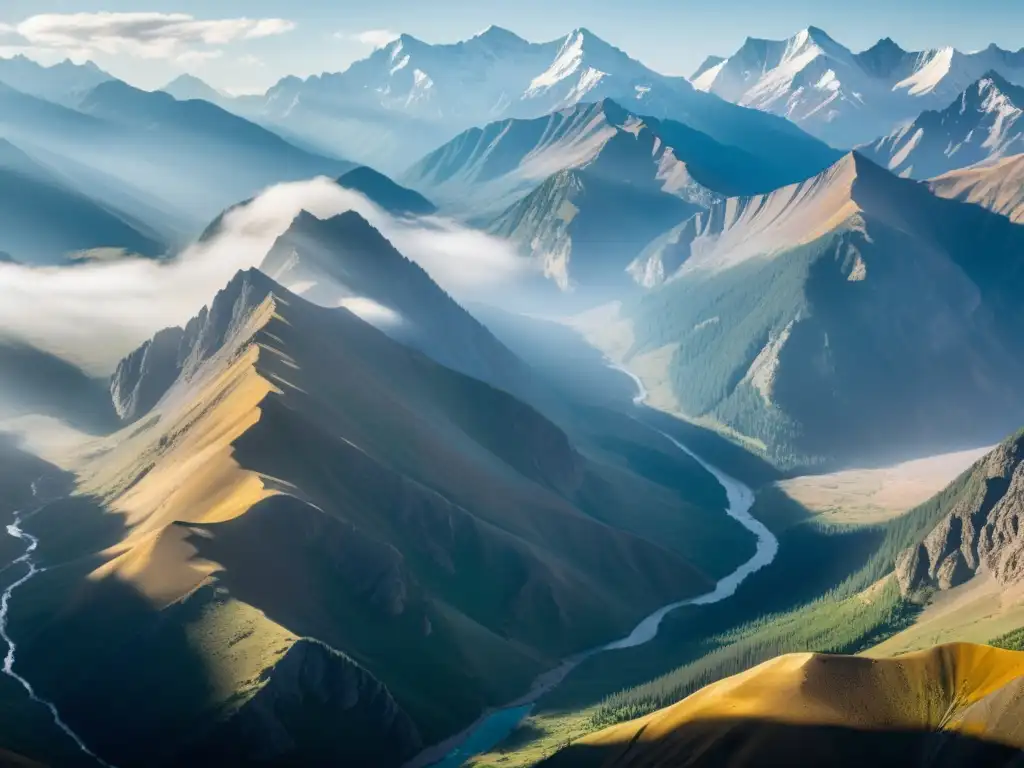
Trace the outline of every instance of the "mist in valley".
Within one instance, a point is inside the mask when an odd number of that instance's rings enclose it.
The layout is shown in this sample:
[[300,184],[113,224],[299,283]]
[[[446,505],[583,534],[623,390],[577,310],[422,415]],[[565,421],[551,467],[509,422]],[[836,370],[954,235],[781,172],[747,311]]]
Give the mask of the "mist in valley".
[[[461,300],[494,295],[499,286],[507,287],[530,275],[530,267],[509,244],[441,217],[407,218],[392,216],[361,195],[324,178],[272,186],[250,202],[228,210],[215,234],[166,261],[135,258],[58,267],[35,268],[0,262],[0,291],[6,299],[0,305],[0,339],[32,346],[70,362],[95,377],[109,374],[123,356],[164,327],[181,325],[198,312],[240,270],[258,266],[276,241],[303,209],[322,219],[350,210],[358,213],[392,242],[400,252],[423,267],[442,287]],[[391,320],[385,308],[350,299],[346,307],[371,322]]]

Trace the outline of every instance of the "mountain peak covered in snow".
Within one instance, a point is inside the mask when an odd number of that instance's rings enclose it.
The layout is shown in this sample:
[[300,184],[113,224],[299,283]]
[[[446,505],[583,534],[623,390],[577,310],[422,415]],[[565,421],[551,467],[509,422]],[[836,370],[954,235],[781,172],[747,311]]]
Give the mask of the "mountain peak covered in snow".
[[481,41],[493,46],[508,45],[521,45],[528,44],[528,41],[511,31],[502,27],[491,25],[485,29],[473,36],[470,40],[476,40]]
[[346,157],[394,173],[401,173],[418,159],[468,129],[511,118],[532,118],[608,98],[644,114],[681,121],[717,140],[759,153],[769,151],[780,157],[812,158],[815,165],[829,161],[831,151],[786,121],[697,93],[686,78],[661,75],[584,26],[548,42],[530,42],[501,27],[490,27],[464,41],[434,44],[404,34],[340,72],[281,80],[262,97],[231,100],[230,108],[253,120],[274,127],[322,153]]
[[693,79],[694,87],[737,103],[789,118],[808,131],[838,148],[860,145],[891,131],[896,126],[912,120],[923,111],[944,108],[987,71],[995,71],[1012,82],[1024,82],[1024,53],[1011,53],[993,45],[980,52],[966,54],[949,47],[917,52],[906,51],[888,36],[861,53],[854,53],[818,27],[808,27],[786,40],[777,41],[749,38],[733,56],[697,71]]
[[997,71],[991,69],[964,90],[955,101],[944,109],[924,111],[917,119],[862,149],[868,156],[894,173],[920,179],[932,178],[954,170],[993,163],[1011,155],[1024,152],[1024,88],[1013,84]]

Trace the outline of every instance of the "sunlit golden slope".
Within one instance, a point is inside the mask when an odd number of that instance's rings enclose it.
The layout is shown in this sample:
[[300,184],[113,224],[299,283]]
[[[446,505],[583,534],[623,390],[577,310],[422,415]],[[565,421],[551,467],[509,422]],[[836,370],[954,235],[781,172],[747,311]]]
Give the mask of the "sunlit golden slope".
[[[75,729],[115,765],[152,767],[151,749],[157,742],[173,764],[238,764],[269,751],[287,764],[396,765],[475,720],[482,710],[520,696],[535,676],[579,650],[622,635],[659,605],[710,589],[711,581],[672,548],[602,521],[649,511],[660,490],[620,471],[611,476],[578,451],[564,432],[530,406],[501,390],[456,372],[393,340],[347,311],[310,305],[255,269],[240,273],[185,327],[160,332],[117,367],[112,388],[116,410],[127,418],[120,431],[89,443],[76,464],[77,497],[32,516],[44,548],[74,567],[47,569],[25,594],[34,615],[14,622],[21,666]],[[93,690],[115,700],[131,728],[109,714],[97,720]]]
[[974,166],[945,174],[927,182],[933,192],[942,197],[974,203],[1006,216],[1016,223],[1024,223],[1024,155],[1015,155],[989,165]]
[[648,766],[905,765],[1001,765],[1024,746],[1024,654],[972,644],[951,644],[896,658],[883,659],[809,654],[786,655],[705,688],[678,703],[640,719],[608,728],[558,753],[545,766]]

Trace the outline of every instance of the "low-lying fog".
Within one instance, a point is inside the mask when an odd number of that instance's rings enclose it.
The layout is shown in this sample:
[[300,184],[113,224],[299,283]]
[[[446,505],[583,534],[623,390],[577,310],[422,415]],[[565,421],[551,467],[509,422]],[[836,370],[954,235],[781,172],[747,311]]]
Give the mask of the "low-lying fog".
[[[409,219],[393,217],[359,194],[342,188],[328,178],[282,184],[269,188],[250,203],[228,212],[218,233],[208,241],[192,245],[171,261],[161,263],[137,258],[41,269],[0,262],[0,337],[28,343],[75,363],[93,375],[107,375],[124,355],[164,327],[183,324],[214,297],[238,270],[258,266],[274,243],[303,209],[323,219],[352,209],[363,216],[409,258],[419,263],[444,288],[462,301],[482,297],[521,278],[530,269],[507,242],[440,217]],[[352,300],[350,308],[359,313],[362,304]],[[371,315],[383,308],[370,307]]]

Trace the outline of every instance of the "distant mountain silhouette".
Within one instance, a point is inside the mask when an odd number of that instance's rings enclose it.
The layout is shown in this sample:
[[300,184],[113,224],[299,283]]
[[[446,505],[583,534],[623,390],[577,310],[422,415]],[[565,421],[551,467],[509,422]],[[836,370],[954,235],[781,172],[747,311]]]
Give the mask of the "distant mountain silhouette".
[[0,249],[17,255],[19,261],[31,264],[48,265],[66,263],[75,252],[98,248],[120,249],[147,256],[158,256],[166,251],[166,246],[135,228],[127,215],[112,210],[78,192],[47,168],[7,141],[0,139]]
[[401,186],[386,176],[366,166],[360,166],[342,175],[336,180],[340,186],[360,193],[385,210],[395,215],[429,215],[435,213],[437,209],[428,199],[419,193]]

